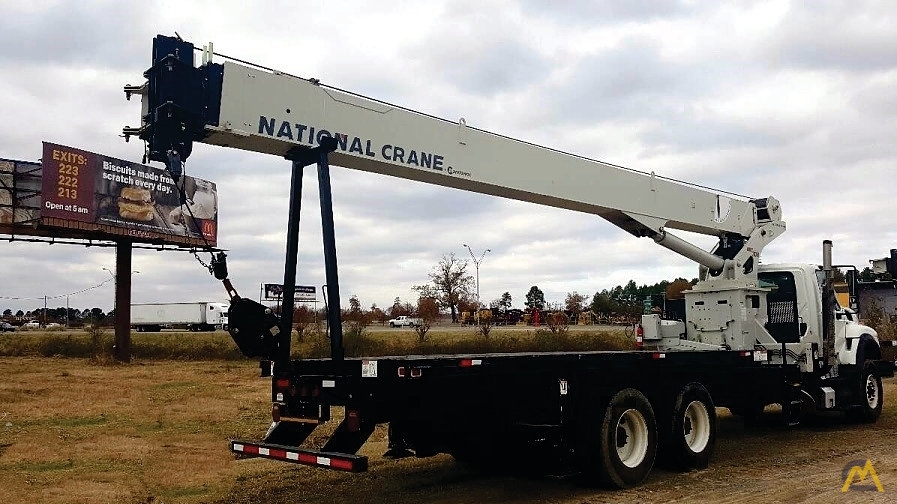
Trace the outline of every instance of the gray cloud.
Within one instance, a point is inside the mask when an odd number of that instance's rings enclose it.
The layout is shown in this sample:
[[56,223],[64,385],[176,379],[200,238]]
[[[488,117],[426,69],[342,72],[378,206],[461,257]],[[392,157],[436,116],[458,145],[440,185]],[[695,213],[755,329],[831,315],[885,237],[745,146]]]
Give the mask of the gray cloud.
[[443,22],[439,23],[434,31],[418,43],[407,48],[402,57],[414,62],[432,82],[456,87],[462,93],[479,96],[489,96],[498,93],[509,93],[542,80],[549,69],[549,62],[546,56],[539,52],[537,42],[527,37],[526,28],[511,18],[478,6],[467,9],[456,5],[447,12]]
[[748,125],[736,124],[719,120],[697,119],[692,116],[682,114],[673,116],[663,121],[658,121],[656,126],[646,130],[641,136],[642,140],[653,149],[662,149],[669,148],[681,152],[690,152],[701,151],[709,148],[768,147],[780,146],[785,140],[777,137],[773,132],[764,129],[758,125]]
[[578,62],[570,76],[563,82],[543,91],[553,98],[554,120],[562,122],[591,123],[607,121],[614,122],[635,121],[646,118],[665,118],[677,113],[694,98],[720,85],[715,79],[723,74],[724,67],[700,68],[664,60],[660,55],[661,47],[658,41],[644,36],[624,38],[613,48],[591,55]]
[[[547,68],[547,62],[530,48],[512,41],[497,41],[486,46],[466,51],[447,54],[439,61],[443,69],[436,74],[441,74],[443,80],[453,82],[467,92],[490,95],[501,92],[509,92],[541,79]],[[450,45],[455,45],[450,41],[445,42]]]
[[520,7],[524,12],[535,13],[562,24],[587,25],[591,26],[627,22],[642,22],[654,20],[660,18],[679,17],[692,13],[697,9],[686,2],[655,0],[635,0],[620,2],[598,2],[587,0],[575,0],[562,2],[541,0],[523,0]]
[[[64,2],[42,8],[34,6],[6,6],[4,15],[0,17],[0,46],[7,49],[0,52],[0,64],[17,63],[33,64],[37,61],[71,67],[88,67],[111,68],[132,64],[135,50],[142,50],[148,67],[150,51],[143,41],[151,39],[152,35],[145,23],[152,16],[148,5],[146,11],[141,4],[107,1],[103,2]],[[49,84],[64,87],[64,81]]]
[[799,2],[790,4],[790,8],[766,44],[766,56],[772,61],[800,68],[858,71],[880,71],[897,68],[897,60],[892,49],[897,45],[897,32],[893,29],[897,20],[897,12],[892,5],[886,2],[864,1],[828,1],[811,3]]

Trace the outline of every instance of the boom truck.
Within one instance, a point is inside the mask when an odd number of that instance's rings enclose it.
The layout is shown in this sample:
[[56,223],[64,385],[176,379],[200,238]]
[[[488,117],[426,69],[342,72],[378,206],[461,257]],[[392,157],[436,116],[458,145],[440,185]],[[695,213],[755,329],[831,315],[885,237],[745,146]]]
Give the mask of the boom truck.
[[[193,43],[160,35],[154,39],[152,64],[143,85],[125,87],[126,96],[141,95],[143,108],[140,127],[124,127],[124,134],[145,140],[150,160],[164,163],[177,179],[194,141],[275,155],[293,162],[284,274],[284,306],[290,306],[295,278],[303,167],[317,164],[323,233],[331,350],[330,359],[290,359],[291,310],[279,318],[263,305],[238,295],[228,279],[223,254],[214,255],[210,269],[230,293],[229,332],[245,356],[259,358],[262,375],[271,378],[272,422],[262,440],[231,440],[233,453],[346,471],[367,471],[368,458],[357,454],[378,424],[389,424],[389,457],[428,456],[445,452],[460,460],[486,466],[532,465],[549,460],[551,469],[570,468],[609,488],[638,486],[659,459],[681,469],[707,467],[716,441],[716,407],[726,407],[737,414],[754,415],[770,404],[781,404],[784,418],[793,426],[807,410],[841,410],[857,421],[874,422],[882,412],[882,378],[893,376],[894,363],[883,360],[877,332],[852,320],[836,302],[831,287],[831,242],[824,242],[822,265],[760,263],[762,249],[786,230],[781,207],[775,197],[745,198],[620,167],[471,127],[463,120],[449,121],[274,70],[230,60],[214,64],[211,43],[202,49],[203,64],[195,66]],[[339,166],[594,214],[638,237],[644,237],[699,264],[699,282],[687,292],[685,320],[662,320],[657,314],[642,317],[640,350],[613,351],[346,358],[343,352],[329,166]],[[343,412],[338,425],[323,447],[305,443],[317,426],[331,420],[332,411]],[[717,237],[718,244],[709,252],[671,233],[675,229]]]

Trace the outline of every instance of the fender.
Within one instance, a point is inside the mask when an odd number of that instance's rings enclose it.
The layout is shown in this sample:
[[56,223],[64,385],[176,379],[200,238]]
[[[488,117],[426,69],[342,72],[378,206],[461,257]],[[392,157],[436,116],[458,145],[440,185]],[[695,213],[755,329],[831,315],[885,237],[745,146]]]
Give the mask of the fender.
[[838,342],[838,360],[840,364],[845,364],[856,365],[863,362],[867,359],[881,359],[881,352],[877,332],[869,327],[854,323],[848,323],[843,328],[844,334],[844,338]]

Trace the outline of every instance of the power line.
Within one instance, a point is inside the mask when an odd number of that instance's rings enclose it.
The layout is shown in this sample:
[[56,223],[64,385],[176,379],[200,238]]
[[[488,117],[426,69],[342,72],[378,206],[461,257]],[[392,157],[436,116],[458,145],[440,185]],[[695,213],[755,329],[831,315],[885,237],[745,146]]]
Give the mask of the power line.
[[9,296],[0,296],[0,299],[11,300],[34,300],[53,299],[57,299],[83,293],[100,287],[114,280],[113,278],[109,278],[93,286],[69,293],[50,296],[29,297]]

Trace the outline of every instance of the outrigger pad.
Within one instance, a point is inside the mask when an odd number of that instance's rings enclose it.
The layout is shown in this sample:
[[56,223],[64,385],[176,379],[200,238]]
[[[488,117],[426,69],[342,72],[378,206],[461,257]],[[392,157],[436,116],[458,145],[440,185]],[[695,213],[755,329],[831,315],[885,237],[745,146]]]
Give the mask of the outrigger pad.
[[273,360],[276,350],[279,319],[268,307],[246,298],[233,299],[228,312],[228,331],[234,341],[244,355],[251,358],[260,357]]

